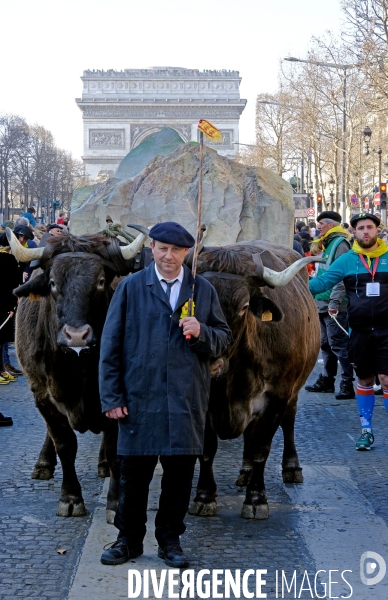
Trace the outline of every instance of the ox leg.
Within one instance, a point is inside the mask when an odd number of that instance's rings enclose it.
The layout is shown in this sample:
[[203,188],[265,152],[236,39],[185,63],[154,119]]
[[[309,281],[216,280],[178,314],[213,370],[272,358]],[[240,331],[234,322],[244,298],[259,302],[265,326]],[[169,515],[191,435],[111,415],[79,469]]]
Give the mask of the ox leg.
[[50,435],[47,430],[45,439],[37,461],[31,476],[31,478],[35,479],[44,480],[48,480],[52,478],[54,474],[55,468],[57,464],[56,454],[54,444]]
[[297,398],[288,403],[286,411],[281,424],[284,438],[284,446],[282,464],[282,475],[284,483],[303,483],[303,477],[295,444],[294,437],[294,429],[297,406]]
[[266,519],[270,516],[264,479],[264,470],[269,454],[273,437],[283,417],[286,407],[287,400],[282,399],[274,393],[266,392],[266,408],[263,414],[249,425],[244,433],[244,455],[245,467],[243,461],[243,468],[247,470],[247,466],[251,466],[251,475],[247,485],[246,496],[243,506],[241,515],[243,518],[256,519]]
[[117,510],[119,493],[120,463],[117,456],[118,421],[112,419],[107,419],[107,425],[103,437],[105,444],[105,454],[109,468],[110,479],[108,492],[107,495],[106,518],[106,522],[110,524],[114,524],[114,518]]
[[40,411],[46,422],[49,433],[54,443],[56,452],[61,462],[63,473],[63,477],[61,491],[61,495],[56,512],[57,516],[70,517],[84,516],[86,512],[82,496],[81,487],[76,474],[75,467],[75,462],[77,450],[77,439],[75,434],[70,426],[67,418],[60,413],[50,401],[48,398],[44,401],[37,404]]
[[207,421],[205,430],[204,447],[204,452],[203,456],[199,457],[200,467],[200,472],[197,486],[196,495],[189,509],[189,514],[200,516],[214,516],[217,511],[217,502],[216,504],[217,488],[216,483],[214,478],[213,467],[214,458],[216,454],[218,445],[218,440],[217,435],[212,428],[208,420]]
[[103,434],[100,447],[98,461],[98,477],[104,478],[109,477],[110,473],[109,469],[109,465],[106,456],[106,449],[105,432],[103,432]]

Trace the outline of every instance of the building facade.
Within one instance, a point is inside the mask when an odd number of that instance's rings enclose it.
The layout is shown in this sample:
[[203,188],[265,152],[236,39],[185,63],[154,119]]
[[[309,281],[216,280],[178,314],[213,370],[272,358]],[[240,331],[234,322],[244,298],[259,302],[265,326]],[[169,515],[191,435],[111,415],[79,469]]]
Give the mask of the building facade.
[[239,122],[240,116],[246,105],[246,100],[241,100],[239,90],[241,79],[238,71],[203,71],[171,67],[154,67],[146,69],[126,69],[122,71],[86,70],[81,78],[83,82],[82,98],[77,98],[76,102],[83,114],[84,157],[85,173],[93,179],[97,178],[100,172],[113,172],[127,153],[149,136],[166,127],[174,129],[185,142],[198,141],[198,131],[197,127],[199,119],[206,119],[219,128],[223,137],[222,142],[214,146],[220,154],[233,158],[238,147],[232,143],[239,141]]

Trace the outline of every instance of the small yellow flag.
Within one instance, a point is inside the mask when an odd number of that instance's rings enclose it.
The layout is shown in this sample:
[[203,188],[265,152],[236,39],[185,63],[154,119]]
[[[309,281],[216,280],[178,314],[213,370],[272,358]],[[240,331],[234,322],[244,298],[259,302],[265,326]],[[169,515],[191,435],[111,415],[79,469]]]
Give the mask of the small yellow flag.
[[205,136],[213,142],[218,143],[222,141],[222,135],[220,131],[208,121],[206,120],[202,120],[201,118],[198,125],[198,129],[203,132]]

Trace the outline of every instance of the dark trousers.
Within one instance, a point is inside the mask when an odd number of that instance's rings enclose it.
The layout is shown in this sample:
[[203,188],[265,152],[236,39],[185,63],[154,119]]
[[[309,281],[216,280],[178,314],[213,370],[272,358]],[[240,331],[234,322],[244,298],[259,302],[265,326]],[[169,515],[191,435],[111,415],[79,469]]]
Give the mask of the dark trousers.
[[[141,544],[146,533],[147,509],[149,487],[158,460],[158,456],[122,456],[120,465],[119,501],[114,523],[119,530],[118,540],[123,540],[132,546]],[[184,533],[186,528],[183,521],[188,510],[196,457],[191,455],[179,455],[175,456],[159,456],[160,460],[163,470],[161,485],[161,494],[159,500],[159,506],[155,520],[155,536],[160,546],[170,545],[178,542],[180,535]]]
[[[337,373],[338,360],[342,369],[342,382],[351,384],[353,380],[353,368],[348,356],[348,337],[331,317],[326,313],[319,313],[319,317],[321,330],[321,346],[324,368],[324,376],[333,382]],[[347,312],[339,312],[336,316],[337,320],[346,331],[348,329]]]

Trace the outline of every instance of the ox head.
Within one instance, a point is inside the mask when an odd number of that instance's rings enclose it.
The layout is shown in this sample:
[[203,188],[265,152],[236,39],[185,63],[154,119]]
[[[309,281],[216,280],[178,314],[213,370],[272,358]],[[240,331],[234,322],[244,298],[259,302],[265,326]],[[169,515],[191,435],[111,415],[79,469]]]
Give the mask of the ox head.
[[285,286],[307,263],[322,259],[311,257],[303,258],[293,263],[283,270],[274,270],[284,266],[284,262],[266,250],[262,253],[259,248],[247,244],[221,248],[205,248],[199,258],[198,273],[210,281],[216,289],[224,314],[233,335],[232,343],[228,349],[227,354],[215,360],[211,368],[212,376],[219,376],[228,370],[229,359],[234,353],[245,330],[256,338],[258,329],[261,323],[276,324],[284,318],[283,310],[277,300],[278,293],[273,293],[271,299],[265,290],[265,286],[275,288]]
[[53,331],[56,343],[63,350],[74,349],[78,354],[82,349],[96,346],[100,339],[109,303],[113,292],[111,284],[116,275],[122,275],[131,271],[129,262],[134,257],[146,238],[148,231],[145,227],[144,231],[128,246],[120,247],[117,242],[99,234],[81,237],[66,235],[55,237],[43,248],[28,249],[21,246],[16,237],[7,229],[7,235],[13,253],[17,260],[23,262],[40,259],[43,272],[36,272],[27,283],[17,288],[14,292],[17,297],[27,297],[32,301],[45,301],[45,317],[50,323],[47,331]]

